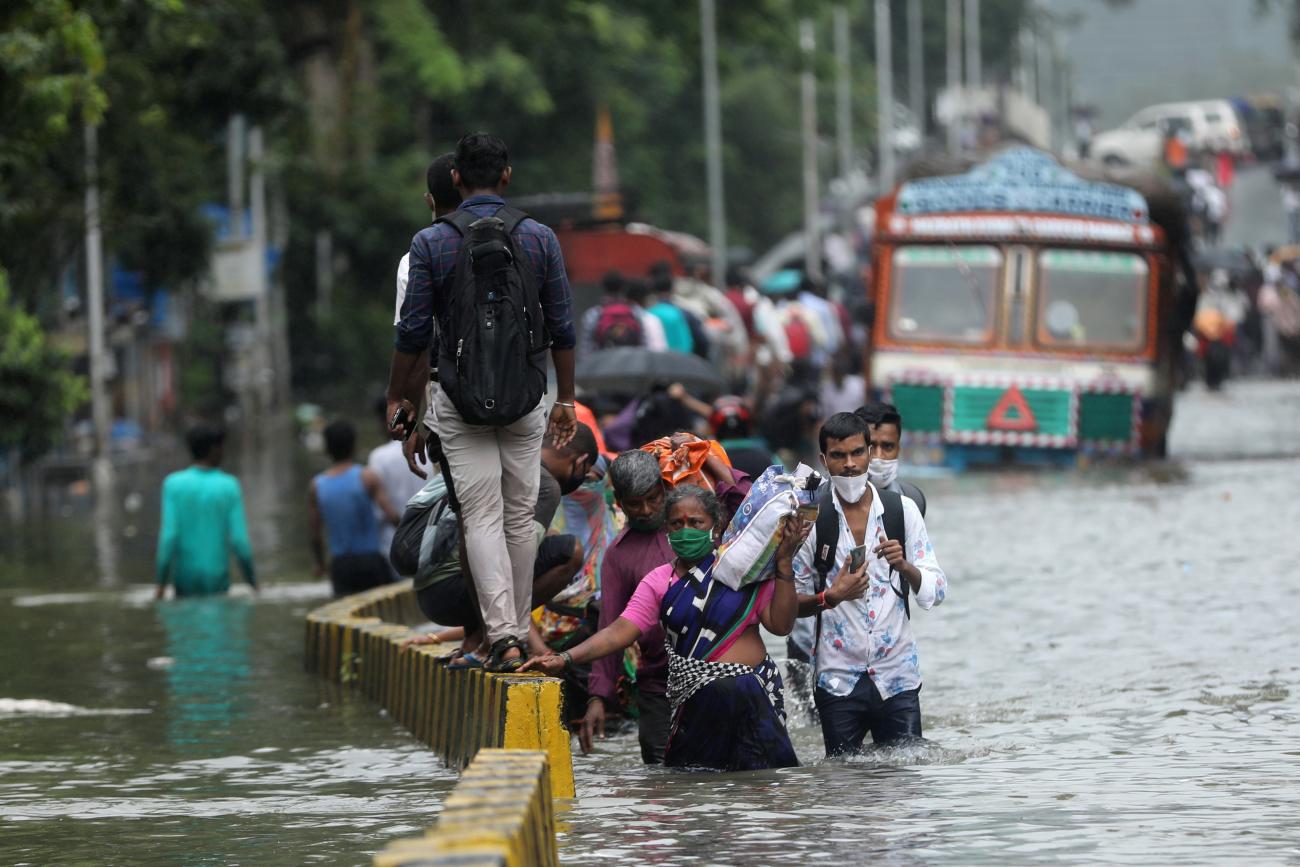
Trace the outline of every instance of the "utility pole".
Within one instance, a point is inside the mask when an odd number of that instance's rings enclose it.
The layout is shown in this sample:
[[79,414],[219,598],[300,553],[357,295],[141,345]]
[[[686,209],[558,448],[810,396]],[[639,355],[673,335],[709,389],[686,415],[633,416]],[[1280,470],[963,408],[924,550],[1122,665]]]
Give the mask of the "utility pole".
[[878,147],[879,191],[882,195],[893,187],[895,173],[893,143],[893,110],[892,29],[890,13],[890,0],[875,0],[876,69],[878,90],[877,97],[878,119]]
[[908,0],[907,14],[908,36],[908,72],[909,106],[914,118],[921,141],[925,140],[927,129],[927,116],[925,95],[922,17],[922,0]]
[[88,347],[88,367],[94,441],[92,476],[99,497],[105,496],[105,489],[112,485],[113,475],[109,454],[110,410],[106,385],[105,319],[104,315],[103,256],[97,162],[97,125],[86,121],[84,129],[84,159],[85,193],[84,201]]
[[252,242],[256,257],[256,294],[254,300],[255,323],[254,358],[255,366],[253,384],[258,411],[265,415],[271,408],[275,391],[275,374],[271,341],[269,282],[266,264],[268,238],[263,133],[260,126],[253,126],[248,133],[248,154],[252,167],[250,179],[250,199]]
[[849,29],[849,19],[847,7],[842,3],[835,5],[833,12],[834,38],[836,60],[836,122],[838,161],[838,173],[843,182],[847,183],[853,168],[851,80]]
[[711,283],[725,289],[727,252],[719,88],[718,79],[715,0],[700,0],[703,76],[703,90],[707,184],[711,254]]
[[957,154],[960,148],[959,91],[961,87],[961,0],[947,0],[946,9],[946,81],[950,114],[947,126],[947,135],[948,149],[951,154]]
[[821,242],[818,222],[819,194],[817,145],[816,83],[813,65],[815,45],[815,35],[812,19],[805,18],[800,20],[800,44],[804,57],[804,66],[801,78],[801,119],[803,150],[803,186],[805,261],[805,274],[814,279],[821,279]]
[[246,128],[244,115],[236,113],[231,115],[228,122],[227,139],[227,170],[229,215],[228,220],[228,228],[231,242],[243,239],[245,231],[243,217],[245,197],[245,155],[244,151]]
[[966,52],[966,84],[968,88],[977,89],[982,88],[982,65],[981,42],[980,13],[980,0],[965,0]]

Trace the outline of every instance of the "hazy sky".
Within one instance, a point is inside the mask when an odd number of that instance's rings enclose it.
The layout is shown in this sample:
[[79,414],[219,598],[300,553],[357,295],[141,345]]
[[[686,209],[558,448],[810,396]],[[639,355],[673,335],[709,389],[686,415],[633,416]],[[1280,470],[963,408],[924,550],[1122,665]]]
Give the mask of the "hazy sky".
[[1130,8],[1113,10],[1100,0],[1042,0],[1054,12],[1081,14],[1080,25],[1066,32],[1066,48],[1074,68],[1075,104],[1092,104],[1100,110],[1099,129],[1116,126],[1140,108],[1157,102],[1238,96],[1250,93],[1275,93],[1282,97],[1298,78],[1288,37],[1286,12],[1277,11],[1265,16],[1256,16],[1254,0],[1135,0]]

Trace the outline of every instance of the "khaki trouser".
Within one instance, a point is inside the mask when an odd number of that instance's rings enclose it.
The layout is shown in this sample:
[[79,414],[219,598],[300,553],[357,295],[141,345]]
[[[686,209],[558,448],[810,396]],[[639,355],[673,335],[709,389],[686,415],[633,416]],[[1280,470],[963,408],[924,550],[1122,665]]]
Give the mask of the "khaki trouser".
[[467,424],[442,389],[435,386],[433,400],[437,431],[450,469],[456,495],[460,503],[467,557],[489,643],[508,637],[523,639],[528,635],[536,544],[533,527],[535,508],[539,489],[541,444],[546,423],[542,404],[505,428]]

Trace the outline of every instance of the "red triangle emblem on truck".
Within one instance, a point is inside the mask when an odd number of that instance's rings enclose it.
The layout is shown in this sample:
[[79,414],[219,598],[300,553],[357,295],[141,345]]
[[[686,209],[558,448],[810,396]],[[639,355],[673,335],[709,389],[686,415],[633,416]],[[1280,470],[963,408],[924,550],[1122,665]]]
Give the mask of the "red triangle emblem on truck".
[[1018,387],[1013,384],[1002,396],[990,412],[986,420],[987,429],[993,430],[1019,432],[1029,432],[1036,431],[1038,427],[1037,421],[1024,396]]

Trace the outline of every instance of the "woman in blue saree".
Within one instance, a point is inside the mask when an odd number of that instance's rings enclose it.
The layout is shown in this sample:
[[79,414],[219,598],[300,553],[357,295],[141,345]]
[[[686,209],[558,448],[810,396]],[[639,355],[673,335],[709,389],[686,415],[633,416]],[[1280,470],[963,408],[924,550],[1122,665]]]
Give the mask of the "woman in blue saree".
[[531,659],[523,668],[559,676],[568,665],[586,663],[630,646],[658,621],[664,627],[669,661],[668,695],[673,714],[670,737],[664,760],[665,766],[732,771],[797,766],[798,762],[786,730],[781,678],[758,633],[760,624],[776,635],[787,635],[794,626],[797,606],[792,561],[811,526],[795,517],[787,518],[775,557],[775,577],[735,590],[712,578],[716,550],[723,528],[723,511],[715,495],[701,488],[685,484],[670,492],[667,503],[667,528],[675,559],[645,576],[619,619],[573,649]]

